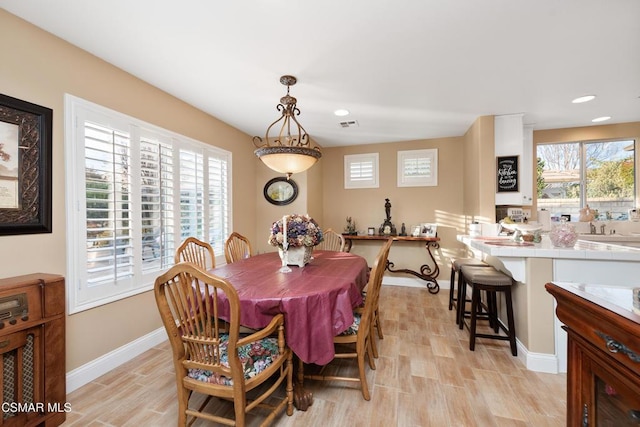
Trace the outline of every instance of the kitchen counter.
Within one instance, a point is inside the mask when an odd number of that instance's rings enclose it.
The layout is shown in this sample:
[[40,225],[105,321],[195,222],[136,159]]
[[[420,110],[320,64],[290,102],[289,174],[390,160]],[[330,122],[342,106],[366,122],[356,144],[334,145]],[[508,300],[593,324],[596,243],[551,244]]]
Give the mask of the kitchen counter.
[[586,283],[600,285],[619,286],[629,288],[640,287],[640,248],[626,245],[623,240],[615,241],[600,235],[581,235],[573,248],[554,248],[548,236],[544,235],[541,243],[515,242],[508,236],[476,237],[461,235],[457,239],[463,243],[478,257],[514,278],[513,297],[519,355],[529,370],[548,372],[566,372],[566,334],[561,328],[562,324],[555,315],[555,301],[544,289],[544,285],[549,282]]
[[573,248],[555,248],[552,244],[547,235],[543,235],[541,243],[515,242],[509,237],[504,236],[486,237],[474,237],[463,235],[457,238],[471,248],[478,250],[485,254],[498,257],[523,257],[567,259],[613,260],[640,261],[640,248],[626,245],[622,236],[585,235],[580,237]]

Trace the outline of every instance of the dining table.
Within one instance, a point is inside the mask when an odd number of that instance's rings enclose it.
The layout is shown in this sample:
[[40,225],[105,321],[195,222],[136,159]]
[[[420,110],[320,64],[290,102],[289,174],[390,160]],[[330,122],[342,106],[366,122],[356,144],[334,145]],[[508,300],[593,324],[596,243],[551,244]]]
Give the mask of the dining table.
[[[263,253],[209,270],[211,274],[227,280],[236,290],[240,301],[241,325],[256,329],[265,327],[277,313],[284,314],[286,342],[298,358],[307,363],[325,365],[335,357],[334,337],[348,329],[354,321],[353,309],[363,303],[362,292],[367,283],[369,272],[366,260],[361,256],[344,252],[314,250],[310,262],[302,267],[290,266],[290,272],[281,272],[282,262],[278,252]],[[221,300],[219,316],[223,318],[228,315],[228,307]]]

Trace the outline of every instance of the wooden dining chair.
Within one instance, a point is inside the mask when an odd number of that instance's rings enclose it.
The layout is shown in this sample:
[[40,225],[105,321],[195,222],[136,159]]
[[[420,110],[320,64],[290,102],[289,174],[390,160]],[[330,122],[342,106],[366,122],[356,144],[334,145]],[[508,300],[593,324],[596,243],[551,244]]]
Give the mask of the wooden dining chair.
[[345,247],[345,242],[344,238],[341,234],[334,231],[330,228],[323,231],[323,240],[319,244],[315,246],[316,249],[321,250],[334,251],[343,252]]
[[214,251],[211,245],[194,237],[187,237],[181,244],[176,251],[174,258],[175,265],[181,262],[190,262],[195,264],[205,271],[211,269],[215,268],[215,258]]
[[242,235],[236,232],[232,232],[227,239],[224,247],[226,262],[229,264],[242,259],[247,258],[253,255],[252,248],[249,239]]
[[[257,408],[267,410],[266,417],[261,425],[269,425],[284,408],[289,416],[293,413],[292,352],[285,343],[284,316],[280,314],[275,315],[269,325],[247,336],[241,336],[239,332],[241,315],[239,299],[235,288],[227,281],[209,274],[193,264],[185,262],[174,265],[168,272],[156,278],[154,289],[157,305],[172,348],[178,398],[178,425],[183,426],[200,418],[213,422],[244,427],[247,413]],[[234,418],[230,418],[228,413],[218,411],[204,412],[212,396],[232,401]],[[219,309],[223,304],[229,307],[228,325],[222,325],[218,315]],[[285,397],[281,399],[273,394],[285,383]],[[200,406],[193,402],[202,400],[198,395],[208,396]],[[223,327],[228,327],[228,333]]]
[[305,366],[302,360],[299,361],[298,380],[301,384],[305,379],[328,381],[344,381],[360,383],[362,395],[365,400],[370,400],[370,394],[366,378],[365,363],[365,355],[371,369],[376,369],[372,351],[373,328],[371,326],[374,316],[374,310],[377,305],[384,272],[392,241],[391,237],[382,246],[372,266],[367,286],[368,290],[367,297],[363,306],[354,311],[354,322],[347,330],[338,336],[334,337],[334,342],[336,349],[334,361],[338,359],[357,359],[358,377],[336,375],[341,372],[336,370],[327,372],[336,366],[331,367],[333,361],[322,367],[318,373],[304,373]]

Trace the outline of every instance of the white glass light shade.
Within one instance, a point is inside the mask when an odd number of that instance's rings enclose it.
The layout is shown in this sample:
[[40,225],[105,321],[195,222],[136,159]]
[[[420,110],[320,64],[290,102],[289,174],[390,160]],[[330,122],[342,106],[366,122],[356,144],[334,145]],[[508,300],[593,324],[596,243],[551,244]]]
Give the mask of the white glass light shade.
[[301,172],[306,170],[313,166],[321,156],[320,151],[315,149],[303,147],[289,146],[273,146],[269,147],[263,147],[255,150],[255,154],[261,159],[266,166],[275,171],[289,175]]

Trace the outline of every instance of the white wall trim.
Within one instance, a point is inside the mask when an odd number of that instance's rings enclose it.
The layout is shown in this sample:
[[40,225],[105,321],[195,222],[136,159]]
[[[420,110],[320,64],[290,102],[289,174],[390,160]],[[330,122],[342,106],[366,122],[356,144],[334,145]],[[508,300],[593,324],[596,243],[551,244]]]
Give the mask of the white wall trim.
[[558,367],[559,365],[557,356],[553,354],[539,353],[529,352],[527,348],[518,340],[516,341],[518,352],[518,359],[523,362],[527,370],[538,372],[557,374],[560,372]]
[[[424,280],[420,279],[416,277],[409,277],[387,276],[383,276],[383,285],[396,286],[417,287],[422,288],[426,288],[428,282]],[[449,289],[449,280],[448,279],[444,280],[438,280],[438,284],[441,289]]]
[[152,332],[95,359],[82,366],[71,371],[66,374],[66,393],[70,393],[123,364],[133,359],[148,350],[168,339],[165,329],[166,328],[162,327]]

